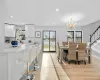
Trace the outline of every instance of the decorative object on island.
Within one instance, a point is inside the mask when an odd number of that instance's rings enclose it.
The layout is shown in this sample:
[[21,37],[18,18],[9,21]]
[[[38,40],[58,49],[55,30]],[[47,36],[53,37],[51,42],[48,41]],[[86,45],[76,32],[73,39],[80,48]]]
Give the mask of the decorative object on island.
[[11,42],[12,46],[13,47],[17,47],[18,45],[18,41],[13,41]]
[[42,37],[41,36],[41,32],[40,31],[36,31],[35,33],[35,37],[38,38]]
[[30,43],[32,43],[32,41],[30,40],[27,41]]
[[20,41],[21,40],[25,40],[25,30],[17,29],[16,28],[15,39],[16,40]]

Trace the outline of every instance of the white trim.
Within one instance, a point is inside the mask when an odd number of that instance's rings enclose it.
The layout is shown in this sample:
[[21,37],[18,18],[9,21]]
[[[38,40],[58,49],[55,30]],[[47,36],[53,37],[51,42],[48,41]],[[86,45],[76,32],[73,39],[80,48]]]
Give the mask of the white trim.
[[92,47],[92,49],[99,53],[100,51],[100,50],[99,50],[94,47]]
[[100,40],[97,40],[97,42],[93,44],[92,48],[94,48],[99,42],[100,44]]
[[[76,31],[82,31],[82,43],[83,41],[83,30],[67,30],[67,33],[69,31],[73,31],[74,33],[74,42],[76,42]],[[67,39],[68,41],[68,36]]]
[[94,57],[99,60],[100,60],[100,57],[93,55],[91,56]]

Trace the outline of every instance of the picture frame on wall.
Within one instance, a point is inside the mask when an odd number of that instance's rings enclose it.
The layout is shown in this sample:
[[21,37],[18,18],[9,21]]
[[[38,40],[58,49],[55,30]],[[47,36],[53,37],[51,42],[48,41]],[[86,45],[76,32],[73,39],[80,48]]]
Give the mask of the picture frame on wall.
[[41,36],[41,32],[40,31],[36,31],[35,33],[35,37],[38,38],[42,37]]

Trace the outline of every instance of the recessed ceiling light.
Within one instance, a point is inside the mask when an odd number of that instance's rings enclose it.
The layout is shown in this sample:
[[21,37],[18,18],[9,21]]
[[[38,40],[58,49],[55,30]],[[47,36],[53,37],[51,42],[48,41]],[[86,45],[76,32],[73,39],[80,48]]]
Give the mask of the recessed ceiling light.
[[13,16],[9,16],[12,18],[13,18]]
[[56,12],[60,11],[58,10],[60,9],[56,9]]
[[54,21],[53,24],[55,24]]

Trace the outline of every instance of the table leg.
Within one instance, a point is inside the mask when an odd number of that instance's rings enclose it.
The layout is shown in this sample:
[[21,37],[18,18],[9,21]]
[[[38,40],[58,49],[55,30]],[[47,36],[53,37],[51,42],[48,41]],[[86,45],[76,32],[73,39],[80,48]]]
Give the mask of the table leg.
[[89,54],[88,61],[89,65],[91,63],[91,59]]
[[91,50],[88,50],[88,55],[89,53],[88,60],[89,65],[91,62]]
[[57,60],[58,58],[58,63],[60,59],[60,49],[59,47],[58,55]]
[[87,49],[86,52],[88,55],[88,62],[90,65],[91,61],[91,57],[90,50]]
[[60,47],[60,62],[62,65],[63,54],[62,53],[62,49]]

